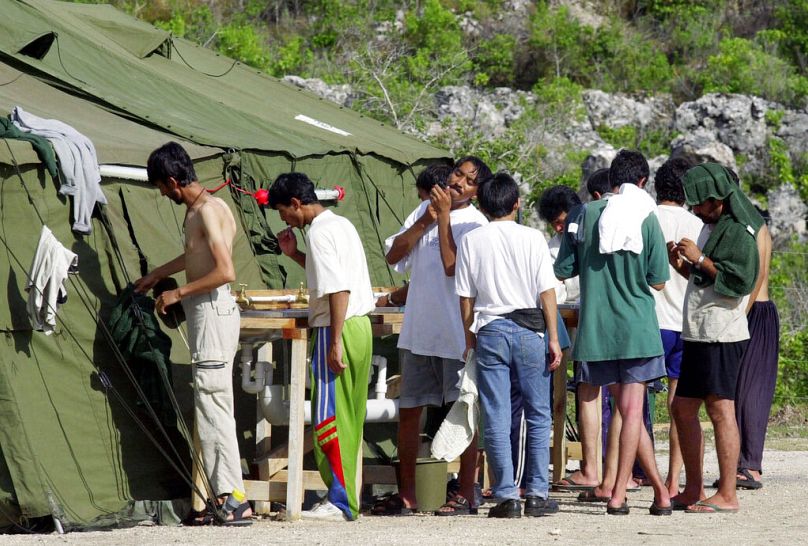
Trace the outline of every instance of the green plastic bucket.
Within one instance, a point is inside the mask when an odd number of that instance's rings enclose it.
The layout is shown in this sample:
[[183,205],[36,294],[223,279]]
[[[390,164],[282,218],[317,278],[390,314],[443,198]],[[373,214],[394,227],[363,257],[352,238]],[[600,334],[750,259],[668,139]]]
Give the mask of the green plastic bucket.
[[416,488],[416,495],[418,506],[418,510],[422,512],[433,512],[442,506],[446,501],[446,491],[448,468],[448,463],[443,460],[438,460],[430,458],[417,459],[415,476]]

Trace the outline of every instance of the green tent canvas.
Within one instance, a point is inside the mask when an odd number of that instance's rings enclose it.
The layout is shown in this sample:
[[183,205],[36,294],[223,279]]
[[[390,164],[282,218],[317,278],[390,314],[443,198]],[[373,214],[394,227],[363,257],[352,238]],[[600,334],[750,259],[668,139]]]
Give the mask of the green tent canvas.
[[[44,0],[0,0],[0,57],[24,71],[34,72],[119,114],[152,125],[196,143],[239,151],[227,170],[249,190],[265,186],[278,174],[294,170],[306,172],[320,188],[343,186],[347,189],[346,199],[338,205],[339,212],[355,223],[363,239],[373,284],[386,285],[398,280],[384,261],[383,239],[396,231],[417,200],[413,187],[415,173],[428,163],[448,160],[445,152],[418,141],[389,126],[330,103],[307,92],[138,21],[109,6],[66,3]],[[243,219],[268,286],[296,285],[303,275],[286,257],[275,259],[273,241],[263,240],[267,221],[248,202],[241,202]],[[268,214],[270,231],[282,228],[276,215]]]
[[[95,142],[100,163],[143,168],[149,152],[168,140],[177,140],[191,153],[201,182],[211,189],[228,178],[250,190],[266,186],[280,172],[303,171],[321,187],[345,186],[345,200],[333,206],[357,226],[364,243],[374,284],[399,282],[384,261],[383,238],[397,230],[406,214],[417,204],[413,177],[425,164],[448,160],[446,154],[380,123],[327,102],[190,43],[180,40],[109,7],[46,1],[0,1],[0,114],[5,115],[16,105],[36,115],[67,122]],[[5,256],[0,276],[9,303],[0,309],[0,413],[5,418],[0,433],[0,525],[54,515],[72,527],[115,524],[132,499],[170,499],[188,493],[188,487],[124,408],[138,402],[98,324],[127,282],[182,252],[182,211],[145,183],[105,177],[101,185],[109,201],[89,237],[71,233],[70,209],[28,143],[4,139],[0,145],[0,250]],[[225,188],[216,194],[227,201],[242,226],[233,250],[238,281],[253,288],[295,286],[304,277],[300,268],[276,254],[274,232],[282,228],[276,214],[260,210],[251,198]],[[32,330],[25,313],[25,278],[44,221],[64,245],[79,254],[80,274],[70,281],[68,302],[60,308],[57,332],[50,338]],[[178,330],[165,329],[171,337],[175,390],[187,418],[191,404],[187,350]],[[254,420],[254,403],[246,397],[237,401],[237,412]],[[247,434],[241,434],[242,457],[250,460],[253,447]],[[108,377],[123,401],[112,398],[102,377]]]

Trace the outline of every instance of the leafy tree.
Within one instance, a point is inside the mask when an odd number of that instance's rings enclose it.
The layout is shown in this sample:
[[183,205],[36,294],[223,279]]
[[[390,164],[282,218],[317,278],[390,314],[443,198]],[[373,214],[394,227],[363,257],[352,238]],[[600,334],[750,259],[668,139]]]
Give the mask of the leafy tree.
[[808,0],[786,0],[775,9],[776,18],[780,26],[780,42],[783,46],[784,52],[799,69],[803,74],[808,68]]
[[776,55],[776,46],[765,40],[765,35],[762,43],[742,38],[726,38],[720,41],[720,52],[707,59],[706,68],[695,77],[705,92],[743,93],[756,95],[772,100],[787,103],[792,103],[804,97],[808,86],[806,78],[795,73],[794,68]]
[[475,85],[509,86],[514,82],[516,38],[510,34],[498,34],[489,40],[484,40],[476,50],[473,57],[474,71],[475,69],[474,81]]
[[529,44],[536,52],[537,60],[540,65],[540,76],[566,77],[576,80],[584,79],[586,71],[590,68],[588,55],[593,46],[594,30],[590,27],[581,24],[571,15],[567,7],[551,8],[547,2],[539,1],[531,21],[531,33]]

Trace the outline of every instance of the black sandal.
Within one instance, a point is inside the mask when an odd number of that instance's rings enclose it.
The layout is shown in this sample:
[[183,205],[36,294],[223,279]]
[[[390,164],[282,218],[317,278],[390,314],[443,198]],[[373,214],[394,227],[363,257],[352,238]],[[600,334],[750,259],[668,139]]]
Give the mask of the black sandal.
[[205,526],[212,525],[214,521],[214,518],[212,514],[206,510],[201,511],[193,511],[186,519],[183,523],[190,526]]
[[755,490],[759,489],[763,487],[763,483],[755,479],[751,472],[746,468],[741,468],[737,470],[737,474],[740,474],[744,478],[736,477],[736,488],[751,490]]
[[370,514],[376,516],[409,516],[414,514],[417,509],[407,507],[399,494],[392,494],[394,495],[379,497],[376,501],[370,511]]
[[433,513],[438,516],[477,515],[478,511],[477,507],[472,507],[467,499],[459,494],[449,500]]
[[222,526],[248,526],[252,524],[252,520],[251,517],[245,517],[244,515],[247,510],[251,508],[250,502],[244,502],[235,509],[232,513],[233,519],[222,522]]
[[625,500],[620,506],[616,507],[612,507],[607,504],[607,515],[629,515],[630,511],[629,506]]

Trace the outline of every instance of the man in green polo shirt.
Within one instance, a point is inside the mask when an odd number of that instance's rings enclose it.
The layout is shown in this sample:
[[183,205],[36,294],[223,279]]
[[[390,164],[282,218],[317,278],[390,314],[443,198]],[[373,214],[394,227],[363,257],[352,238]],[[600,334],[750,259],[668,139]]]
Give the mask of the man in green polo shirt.
[[607,500],[607,514],[627,515],[626,486],[637,456],[654,488],[655,498],[650,510],[653,515],[667,515],[671,513],[669,494],[658,474],[651,440],[642,423],[643,398],[647,382],[666,375],[663,352],[651,289],[661,290],[669,277],[667,247],[655,212],[656,204],[643,188],[649,176],[648,163],[638,151],[621,150],[610,165],[609,177],[614,195],[588,204],[568,214],[564,236],[554,268],[557,277],[562,280],[579,274],[581,299],[578,334],[573,351],[573,358],[581,363],[581,375],[590,384],[609,387],[623,422],[620,434],[617,469],[607,467],[603,482],[585,500]]

